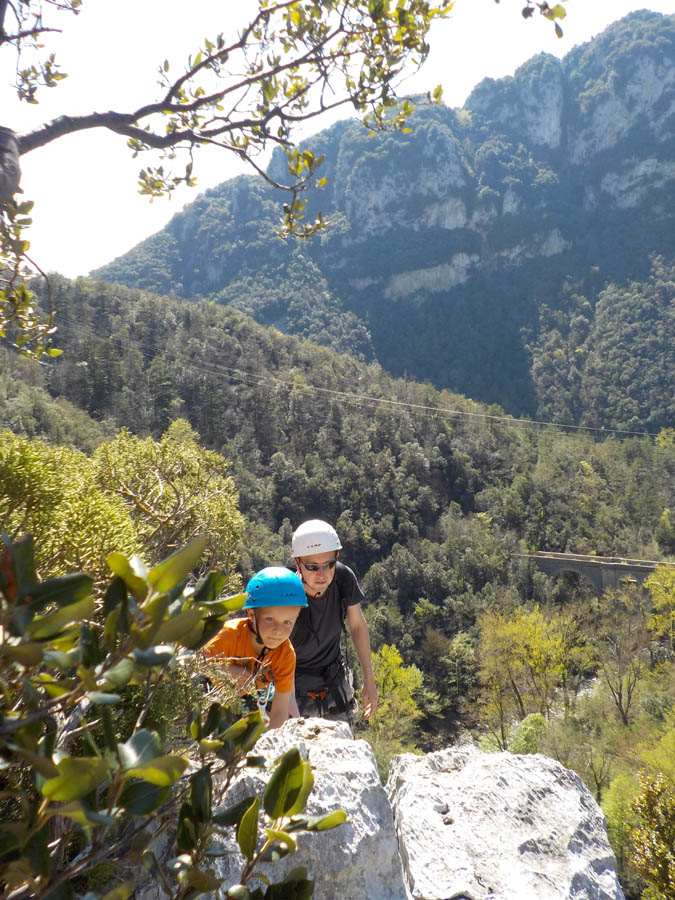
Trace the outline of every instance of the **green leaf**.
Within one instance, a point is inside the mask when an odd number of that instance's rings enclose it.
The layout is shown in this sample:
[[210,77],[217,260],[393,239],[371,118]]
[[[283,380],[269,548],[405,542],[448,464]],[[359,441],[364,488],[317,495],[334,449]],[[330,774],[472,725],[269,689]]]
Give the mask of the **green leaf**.
[[146,781],[131,781],[126,784],[119,797],[119,805],[132,815],[148,815],[162,805],[169,796],[169,787],[161,787]]
[[105,593],[104,598],[103,612],[107,615],[115,609],[121,603],[127,601],[127,588],[125,582],[119,577],[114,577],[110,583]]
[[283,816],[291,816],[303,810],[313,786],[314,781],[309,764],[302,760],[298,748],[294,747],[288,750],[280,759],[265,789],[263,801],[265,811],[270,818],[275,820]]
[[132,652],[133,660],[139,665],[149,668],[155,666],[164,665],[169,662],[174,656],[174,648],[170,645],[156,645],[146,650],[137,648]]
[[142,856],[142,862],[147,871],[153,876],[166,895],[171,896],[172,892],[167,882],[164,874],[160,866],[154,853],[150,850],[146,850]]
[[75,801],[56,807],[51,807],[48,811],[48,816],[64,816],[84,826],[97,825],[106,825],[111,826],[116,823],[115,818],[108,816],[89,810],[79,801]]
[[125,770],[125,777],[136,777],[161,787],[169,786],[177,781],[188,766],[188,761],[181,757],[173,755],[165,755]]
[[283,849],[287,850],[290,854],[294,854],[297,849],[297,843],[295,838],[290,834],[282,830],[267,828],[266,827],[265,832],[270,840],[280,845]]
[[29,607],[33,612],[37,612],[51,604],[60,607],[65,607],[77,602],[89,596],[93,583],[93,579],[83,573],[76,573],[47,580],[31,589]]
[[224,827],[230,827],[239,823],[244,813],[248,810],[255,800],[255,797],[247,797],[236,804],[223,810],[218,811],[213,813],[212,819],[215,824]]
[[117,743],[113,726],[111,710],[105,705],[101,711],[102,715],[104,738],[107,749],[115,755],[117,751]]
[[131,563],[124,554],[117,552],[111,552],[106,559],[108,565],[115,575],[122,579],[136,599],[140,602],[146,597],[148,588],[145,580],[136,573]]
[[170,590],[186,578],[193,570],[203,554],[207,544],[207,538],[205,534],[195,538],[185,547],[175,552],[162,562],[148,572],[146,581],[159,592],[165,592]]
[[198,833],[197,824],[193,819],[190,805],[184,801],[181,807],[178,818],[178,823],[176,831],[176,846],[181,853],[191,853],[196,845],[198,838]]
[[203,739],[198,742],[199,749],[201,753],[206,754],[212,752],[216,752],[222,748],[224,744],[224,741],[218,740]]
[[89,596],[81,600],[71,603],[41,617],[35,618],[26,630],[26,635],[34,639],[47,639],[63,631],[70,624],[90,617],[94,610],[94,599]]
[[41,774],[44,778],[48,779],[57,778],[60,774],[59,770],[52,760],[42,755],[12,744],[6,744],[7,747],[28,761],[33,769]]
[[7,643],[0,645],[0,658],[4,657],[12,662],[16,662],[25,667],[32,667],[39,664],[42,660],[43,656],[43,644],[36,642],[12,645]]
[[239,885],[234,885],[229,888],[226,894],[226,898],[229,900],[251,900],[252,895],[250,890],[246,885],[238,884]]
[[210,769],[208,766],[204,766],[190,778],[191,786],[190,802],[195,820],[202,823],[207,822],[211,819],[212,811],[212,805],[213,787]]
[[209,572],[206,576],[199,581],[194,590],[192,597],[194,603],[210,604],[216,602],[221,602],[218,599],[228,580],[228,576],[222,572]]
[[75,666],[75,664],[71,658],[65,653],[54,649],[45,651],[43,656],[45,664],[54,666],[63,672],[66,673],[72,670]]
[[108,769],[105,761],[96,757],[74,758],[66,757],[58,763],[59,776],[46,780],[42,787],[42,794],[54,801],[67,802],[80,799],[104,782],[108,775]]
[[246,811],[239,822],[237,829],[236,836],[238,845],[243,856],[248,860],[252,860],[256,850],[257,840],[258,815],[260,803],[258,797],[255,797],[253,802]]
[[125,770],[152,760],[163,754],[161,743],[157,733],[144,729],[140,729],[125,743],[118,744],[117,748],[120,760]]
[[135,669],[134,658],[126,657],[104,672],[103,679],[103,686],[115,689],[120,689],[127,685],[133,674]]
[[155,636],[155,640],[159,643],[163,643],[179,641],[190,632],[193,627],[202,619],[203,613],[199,608],[193,607],[184,610],[162,623]]
[[100,705],[115,705],[120,702],[121,696],[118,694],[109,693],[97,691],[86,692],[86,696],[90,699],[92,703]]
[[126,881],[117,885],[111,890],[104,894],[101,900],[127,900],[132,894],[134,890],[134,881]]
[[311,831],[322,831],[331,829],[343,824],[347,821],[347,814],[342,810],[336,810],[322,816],[310,817],[307,819],[306,830]]

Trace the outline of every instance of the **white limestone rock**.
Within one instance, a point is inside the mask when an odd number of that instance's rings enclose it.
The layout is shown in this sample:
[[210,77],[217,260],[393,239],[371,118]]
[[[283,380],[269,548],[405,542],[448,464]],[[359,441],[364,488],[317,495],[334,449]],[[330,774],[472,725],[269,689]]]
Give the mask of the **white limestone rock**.
[[478,264],[479,258],[476,254],[458,253],[452,256],[449,262],[432,267],[400,273],[390,277],[384,292],[384,296],[390,299],[399,300],[419,292],[426,293],[434,293],[448,291],[453,287],[467,281],[471,267]]
[[578,776],[551,759],[538,755],[484,754],[471,744],[419,757],[407,754],[393,760],[387,787],[393,809],[400,851],[412,900],[583,900],[624,900],[616,872],[616,862],[607,838],[603,813]]
[[569,140],[571,161],[578,165],[586,162],[595,155],[616,145],[635,128],[645,129],[659,141],[672,140],[672,130],[668,125],[674,110],[675,102],[672,97],[675,86],[675,66],[670,58],[655,60],[646,54],[634,61],[631,70],[622,78],[608,78],[603,92],[597,100],[598,86],[593,86],[593,96],[580,95],[578,101],[582,116]]
[[[290,747],[298,746],[304,759],[308,757],[316,780],[307,807],[307,815],[319,815],[341,808],[348,814],[348,822],[332,830],[319,833],[299,833],[297,853],[276,863],[258,867],[272,880],[280,881],[286,873],[299,866],[306,866],[310,878],[315,881],[314,900],[405,900],[406,893],[389,802],[380,781],[371,748],[365,741],[354,739],[348,725],[319,719],[295,719],[264,735],[256,745],[255,755],[265,756],[270,764]],[[249,769],[232,788],[227,797],[214,800],[214,805],[226,806],[254,793],[261,795],[268,776]],[[227,878],[228,885],[236,882],[244,864],[233,837],[224,845],[231,853],[216,862],[217,875]]]
[[[411,171],[402,172],[392,164],[391,159],[384,163],[376,154],[364,154],[354,165],[346,180],[344,209],[353,229],[363,234],[373,234],[388,230],[396,224],[414,228],[438,223],[442,227],[450,228],[461,227],[466,219],[466,212],[459,195],[469,182],[469,175],[456,142],[451,133],[432,123],[426,130],[424,143]],[[411,204],[419,210],[411,216]]]
[[656,191],[661,191],[665,197],[671,193],[675,184],[675,162],[668,160],[659,160],[651,158],[641,160],[633,158],[625,161],[620,171],[608,172],[603,175],[600,185],[602,191],[609,195],[616,206],[620,208],[632,208],[641,204],[649,193]]

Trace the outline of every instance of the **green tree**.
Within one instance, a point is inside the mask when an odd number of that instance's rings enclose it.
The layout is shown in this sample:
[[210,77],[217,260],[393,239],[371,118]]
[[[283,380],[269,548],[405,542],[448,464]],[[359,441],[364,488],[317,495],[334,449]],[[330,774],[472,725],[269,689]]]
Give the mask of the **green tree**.
[[637,776],[631,773],[619,775],[613,779],[603,798],[602,808],[606,817],[608,836],[616,857],[621,884],[627,894],[640,896],[640,889],[638,885],[639,878],[630,860],[632,851],[631,830],[636,824],[636,818],[633,809],[633,803],[640,790],[640,784]]
[[373,656],[373,670],[379,696],[377,712],[369,721],[365,736],[373,748],[381,778],[386,779],[390,760],[396,753],[415,750],[416,724],[423,714],[416,701],[423,689],[423,674],[416,666],[404,666],[402,658],[396,647],[384,644]]
[[64,447],[52,447],[40,441],[32,441],[5,431],[0,434],[0,530],[14,540],[28,530],[39,539],[36,562],[41,577],[53,576],[80,569],[87,571],[99,583],[107,576],[106,555],[114,549],[130,554],[142,550],[138,532],[123,501],[107,492],[104,486],[97,484],[95,469],[90,459],[79,451]]
[[594,618],[589,624],[599,665],[599,672],[613,699],[620,719],[624,726],[628,726],[637,687],[648,665],[648,654],[649,634],[647,616],[640,587],[635,586],[607,591],[596,602],[589,614]]
[[656,635],[667,639],[671,650],[675,650],[675,567],[667,566],[659,566],[645,581],[645,586],[649,591],[653,604],[648,626]]
[[504,718],[510,705],[506,699],[509,694],[521,720],[530,712],[537,711],[546,716],[550,714],[553,691],[561,683],[565,669],[565,646],[559,623],[555,617],[546,618],[539,609],[518,608],[512,616],[489,612],[479,619],[480,634],[479,654],[480,664],[479,677],[483,687],[488,718],[498,715],[500,742],[504,743],[506,735],[506,722]]
[[642,895],[645,900],[670,900],[675,894],[675,785],[663,776],[641,775],[641,791],[632,805],[637,821],[630,831],[632,843],[631,861],[637,871],[648,885]]
[[208,534],[207,548],[209,565],[233,571],[237,545],[243,529],[243,518],[238,509],[238,495],[232,478],[226,474],[229,464],[219,453],[201,448],[197,440],[197,434],[185,420],[178,419],[172,423],[159,441],[139,438],[124,430],[113,440],[99,446],[92,456],[96,481],[100,487],[123,502],[137,527],[144,555],[149,556],[170,551],[188,542],[198,533]]
[[235,570],[237,548],[243,529],[243,518],[238,508],[238,496],[225,459],[217,452],[204,450],[198,443],[196,434],[184,420],[176,420],[159,441],[136,438],[124,430],[113,440],[99,445],[92,457],[66,447],[56,447],[3,432],[0,442],[0,528],[13,538],[29,530],[38,538],[38,570],[43,577],[83,568],[99,583],[107,576],[106,555],[116,548],[125,553],[139,553],[148,558],[168,553],[202,533],[208,534],[206,564],[228,571],[233,590],[238,584]]

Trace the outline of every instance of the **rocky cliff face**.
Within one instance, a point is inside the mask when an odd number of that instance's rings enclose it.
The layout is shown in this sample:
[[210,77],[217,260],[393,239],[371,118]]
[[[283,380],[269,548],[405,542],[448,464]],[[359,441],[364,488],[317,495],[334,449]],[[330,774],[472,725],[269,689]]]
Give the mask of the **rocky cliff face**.
[[[296,744],[314,768],[315,784],[308,808],[310,814],[321,814],[340,807],[348,813],[348,823],[329,832],[303,835],[296,853],[264,870],[276,880],[296,866],[305,865],[315,882],[315,900],[554,900],[623,900],[614,858],[606,836],[602,812],[577,776],[546,757],[483,753],[471,745],[446,750],[423,757],[405,755],[394,760],[386,792],[380,783],[369,744],[354,740],[347,725],[310,719],[292,721],[263,737],[255,750],[271,760]],[[225,846],[230,852],[219,861],[220,874],[235,883],[243,864],[234,841]],[[228,803],[263,788],[258,774],[247,774],[230,791]]]
[[[138,286],[161,289],[169,283],[185,296],[203,295],[237,305],[266,324],[283,322],[286,328],[311,338],[320,330],[330,343],[331,328],[316,328],[315,310],[331,308],[325,319],[338,322],[341,335],[366,326],[373,344],[359,340],[392,374],[408,373],[483,400],[496,400],[515,412],[535,412],[531,362],[522,334],[535,328],[540,304],[555,305],[562,281],[599,273],[603,280],[645,277],[651,252],[675,255],[675,166],[671,152],[675,127],[675,17],[642,11],[629,16],[560,61],[543,54],[523,65],[512,78],[483,81],[460,110],[420,106],[414,117],[412,134],[380,134],[368,139],[359,123],[342,122],[310,141],[315,152],[325,153],[330,190],[311,197],[309,217],[322,208],[332,224],[321,237],[300,247],[283,245],[276,236],[280,200],[256,179],[238,179],[208,193],[170,223],[166,237],[156,236],[98,274]],[[289,273],[291,265],[303,269],[310,298],[303,313],[290,308],[297,293]]]

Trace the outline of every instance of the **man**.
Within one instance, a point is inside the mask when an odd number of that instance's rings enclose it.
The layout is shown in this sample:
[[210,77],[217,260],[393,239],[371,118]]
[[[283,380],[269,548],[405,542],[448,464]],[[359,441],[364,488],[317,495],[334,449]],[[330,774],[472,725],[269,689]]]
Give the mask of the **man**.
[[369,718],[376,712],[378,697],[372,669],[368,628],[361,607],[363,594],[354,572],[337,560],[342,546],[334,528],[322,520],[309,520],[300,525],[292,536],[292,553],[294,564],[303,584],[308,603],[300,612],[291,636],[296,655],[295,700],[291,702],[291,715],[316,716],[347,721],[352,725],[355,719],[356,703],[340,644],[341,636],[347,622],[362,670],[363,684],[361,693],[364,717]]

